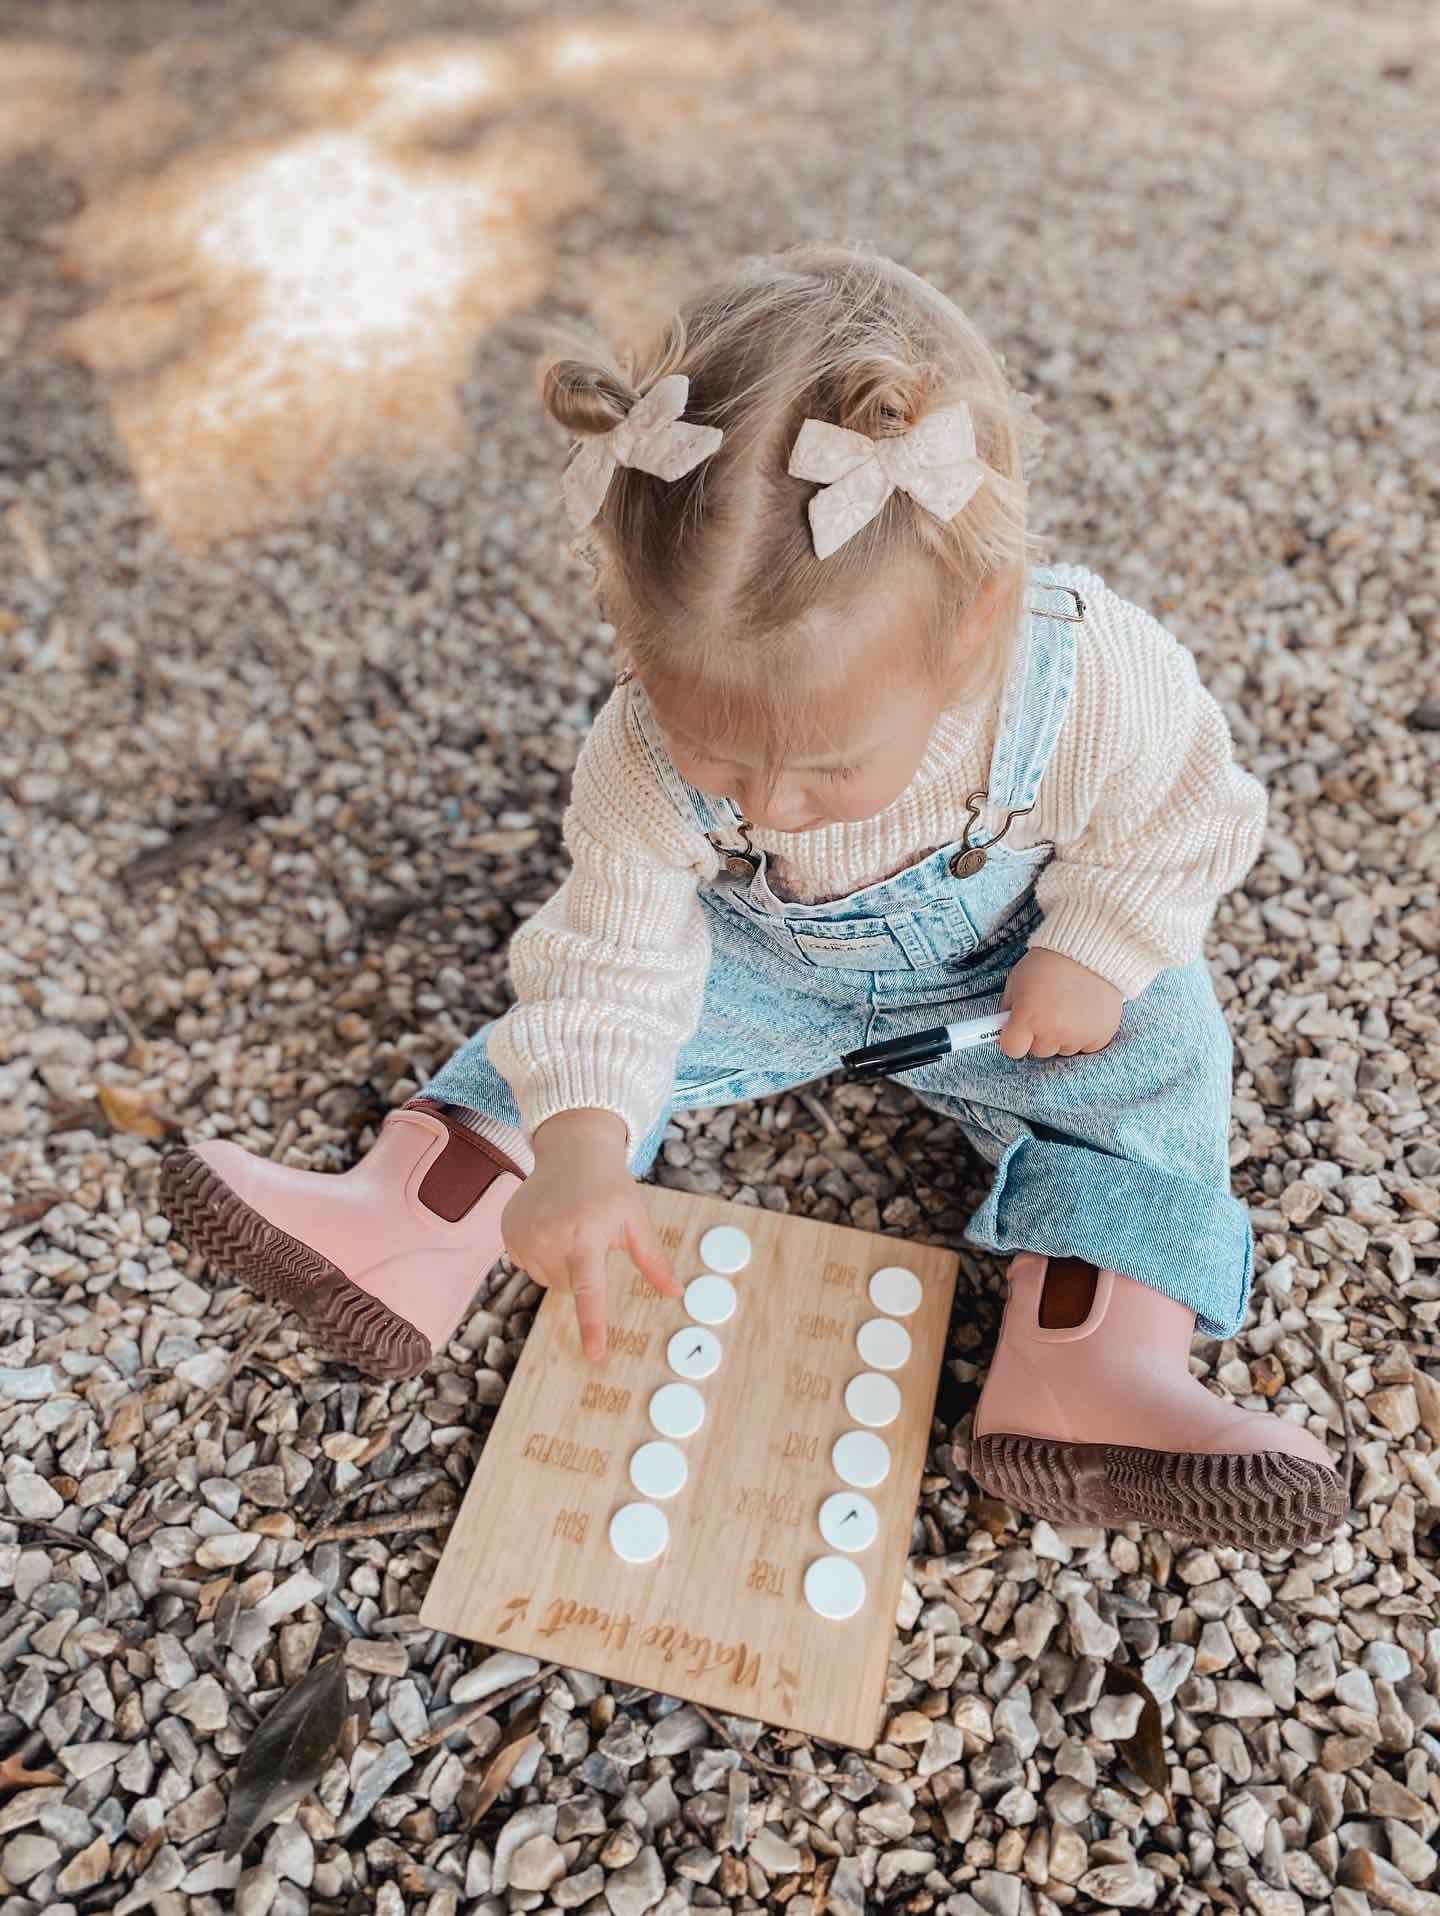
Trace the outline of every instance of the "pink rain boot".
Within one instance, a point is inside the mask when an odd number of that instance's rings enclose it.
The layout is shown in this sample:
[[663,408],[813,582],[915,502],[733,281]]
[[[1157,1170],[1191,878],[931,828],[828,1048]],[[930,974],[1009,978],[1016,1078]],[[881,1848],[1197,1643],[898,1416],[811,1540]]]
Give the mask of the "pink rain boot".
[[1187,1363],[1196,1315],[1151,1286],[1073,1259],[1053,1260],[1027,1252],[1011,1261],[1008,1298],[998,1346],[975,1416],[970,1472],[986,1491],[1028,1513],[1058,1522],[1111,1527],[1136,1522],[1212,1545],[1271,1551],[1316,1543],[1334,1532],[1346,1515],[1346,1495],[1324,1445],[1296,1424],[1227,1404],[1191,1376]]
[[413,1377],[454,1333],[482,1280],[503,1250],[501,1214],[523,1175],[498,1147],[448,1117],[435,1101],[420,1099],[387,1114],[374,1147],[351,1170],[335,1175],[287,1168],[225,1141],[208,1141],[168,1156],[160,1172],[160,1198],[167,1216],[194,1249],[259,1292],[297,1310],[323,1350],[376,1377]]

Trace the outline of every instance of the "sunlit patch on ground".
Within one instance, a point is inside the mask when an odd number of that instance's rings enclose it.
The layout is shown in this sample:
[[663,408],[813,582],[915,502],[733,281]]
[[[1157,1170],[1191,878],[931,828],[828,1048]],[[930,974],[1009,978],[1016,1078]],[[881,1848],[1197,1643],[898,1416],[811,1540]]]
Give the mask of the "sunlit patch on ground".
[[108,381],[111,411],[150,509],[173,536],[189,540],[245,531],[286,516],[343,473],[400,472],[454,454],[464,444],[459,396],[476,340],[496,321],[534,298],[546,280],[543,230],[581,185],[574,157],[558,151],[535,155],[506,140],[460,164],[396,160],[356,132],[342,130],[187,165],[81,217],[71,236],[73,258],[83,259],[90,243],[105,257],[127,229],[146,232],[153,272],[109,294],[67,330],[67,345]]
[[641,230],[601,261],[554,257],[565,217],[607,200],[616,166],[673,197],[761,154],[770,167],[830,139],[822,112],[826,74],[860,62],[858,38],[761,17],[732,33],[591,19],[488,36],[452,33],[382,45],[290,39],[251,67],[232,70],[222,43],[203,40],[107,68],[92,57],[35,49],[28,57],[30,104],[0,123],[0,155],[45,147],[87,201],[57,236],[69,275],[93,296],[61,341],[98,379],[147,507],[174,539],[198,543],[283,521],[334,485],[381,474],[393,480],[464,450],[461,391],[478,345],[493,326],[546,296],[615,325],[654,312],[693,271],[693,241],[684,233]]

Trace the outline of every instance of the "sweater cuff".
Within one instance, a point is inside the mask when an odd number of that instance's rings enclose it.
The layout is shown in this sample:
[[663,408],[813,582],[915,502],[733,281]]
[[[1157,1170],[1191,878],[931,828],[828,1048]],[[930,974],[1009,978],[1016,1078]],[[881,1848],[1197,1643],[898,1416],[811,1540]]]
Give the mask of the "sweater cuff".
[[1070,900],[1045,915],[1029,943],[1029,948],[1049,950],[1073,960],[1112,984],[1127,1001],[1138,998],[1166,965],[1156,960],[1153,945],[1127,933],[1110,915],[1085,902]]
[[653,1044],[637,1044],[631,1034],[595,1031],[547,1034],[533,1028],[522,1033],[509,1030],[514,1011],[497,1026],[491,1042],[491,1061],[509,1082],[519,1111],[520,1125],[528,1139],[549,1118],[571,1110],[596,1109],[612,1112],[625,1122],[628,1152],[632,1155],[654,1126],[665,1106],[666,1094],[673,1079],[673,1058],[658,1059]]
[[629,1159],[652,1127],[646,1123],[644,1112],[622,1094],[598,1088],[581,1093],[569,1094],[552,1085],[530,1086],[517,1098],[521,1120],[521,1128],[533,1147],[534,1134],[548,1119],[576,1110],[596,1110],[612,1113],[621,1119],[626,1129],[626,1154]]

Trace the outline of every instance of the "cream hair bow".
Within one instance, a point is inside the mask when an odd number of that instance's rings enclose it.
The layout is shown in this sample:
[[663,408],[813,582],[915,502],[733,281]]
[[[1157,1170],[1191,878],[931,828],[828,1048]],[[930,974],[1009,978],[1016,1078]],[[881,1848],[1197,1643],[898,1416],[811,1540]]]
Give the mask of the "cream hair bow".
[[953,520],[983,482],[986,469],[977,457],[972,415],[963,401],[927,415],[903,435],[876,438],[812,418],[805,419],[792,449],[788,469],[791,476],[823,483],[809,503],[809,516],[816,556],[827,558],[875,516],[893,492],[900,489],[938,519]]
[[714,453],[724,437],[720,429],[686,422],[682,418],[689,396],[689,377],[676,373],[663,378],[635,402],[626,418],[606,434],[585,438],[563,475],[562,487],[568,512],[577,531],[589,524],[600,510],[617,467],[631,467],[668,481],[678,479]]

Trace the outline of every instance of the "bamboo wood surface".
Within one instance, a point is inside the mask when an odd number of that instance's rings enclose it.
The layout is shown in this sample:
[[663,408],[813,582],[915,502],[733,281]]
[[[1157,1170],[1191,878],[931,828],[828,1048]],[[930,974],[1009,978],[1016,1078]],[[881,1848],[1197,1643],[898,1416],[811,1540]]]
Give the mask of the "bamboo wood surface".
[[[646,1201],[683,1282],[700,1273],[699,1240],[716,1223],[737,1224],[752,1240],[750,1263],[733,1278],[739,1305],[728,1323],[714,1327],[724,1350],[718,1370],[695,1386],[706,1404],[703,1427],[681,1443],[690,1471],[683,1489],[663,1503],[671,1534],[663,1556],[647,1566],[621,1562],[607,1538],[612,1513],[638,1497],[627,1476],[633,1451],[657,1436],[647,1416],[652,1393],[675,1378],[665,1359],[670,1336],[690,1323],[681,1303],[657,1295],[620,1252],[610,1262],[610,1349],[595,1365],[582,1358],[571,1298],[550,1293],[543,1301],[421,1611],[429,1626],[860,1748],[871,1748],[878,1732],[887,1664],[958,1266],[951,1252],[651,1186]],[[843,1406],[846,1383],[866,1368],[856,1349],[856,1330],[872,1315],[866,1283],[885,1264],[903,1264],[922,1279],[923,1302],[904,1322],[913,1339],[908,1363],[890,1374],[902,1391],[899,1417],[880,1433],[893,1453],[888,1478],[868,1494],[880,1515],[878,1538],[854,1559],[866,1577],[867,1599],[854,1618],[829,1622],[808,1608],[801,1585],[808,1564],[829,1553],[815,1521],[824,1498],[846,1488],[830,1461],[834,1439],[855,1425]]]

